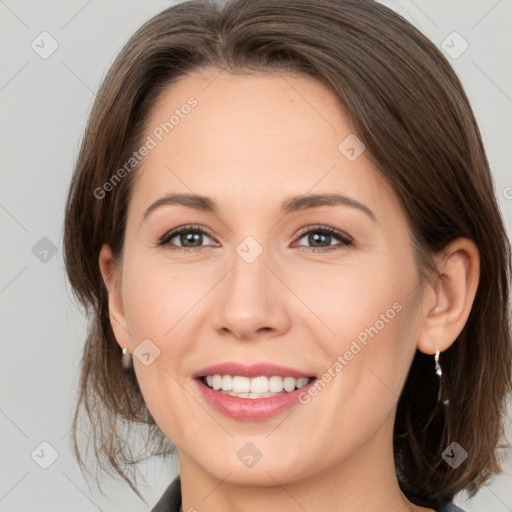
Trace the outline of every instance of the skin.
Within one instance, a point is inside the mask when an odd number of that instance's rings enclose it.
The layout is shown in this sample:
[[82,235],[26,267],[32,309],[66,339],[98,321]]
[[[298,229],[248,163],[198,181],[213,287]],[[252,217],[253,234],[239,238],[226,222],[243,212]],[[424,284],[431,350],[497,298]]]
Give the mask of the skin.
[[[167,89],[148,118],[147,135],[192,95],[199,103],[145,158],[138,172],[129,205],[123,259],[115,262],[107,244],[101,250],[99,264],[109,295],[111,322],[119,345],[133,352],[143,339],[150,339],[161,353],[148,367],[133,356],[135,371],[147,406],[162,431],[178,448],[184,510],[233,511],[368,511],[431,510],[411,504],[399,490],[393,462],[392,437],[397,401],[416,350],[429,354],[449,348],[464,327],[475,295],[479,276],[479,253],[468,239],[456,239],[436,261],[444,279],[420,289],[407,221],[393,192],[382,179],[365,152],[350,162],[337,147],[354,129],[332,92],[310,77],[263,73],[236,75],[209,69],[189,75]],[[353,340],[397,302],[403,307],[306,406],[300,404],[269,420],[248,422],[231,419],[211,408],[198,392],[191,375],[203,367],[226,361],[269,362],[290,366],[319,377],[350,347]],[[278,210],[286,196],[340,192],[362,203],[374,212],[375,221],[358,209],[347,206],[323,206],[284,215]],[[141,223],[142,215],[149,205],[170,191],[211,196],[219,206],[216,215],[177,204],[158,207]],[[207,233],[195,244],[174,236],[172,244],[185,246],[185,252],[172,251],[171,245],[157,247],[157,240],[171,230],[187,224],[199,224]],[[346,246],[334,235],[317,245],[321,252],[311,252],[314,240],[296,232],[319,224],[339,230],[353,239],[353,245]],[[253,263],[247,263],[235,249],[250,234],[264,251]],[[263,454],[251,469],[242,464],[236,453],[249,441]],[[327,252],[324,248],[338,245],[338,250]]]

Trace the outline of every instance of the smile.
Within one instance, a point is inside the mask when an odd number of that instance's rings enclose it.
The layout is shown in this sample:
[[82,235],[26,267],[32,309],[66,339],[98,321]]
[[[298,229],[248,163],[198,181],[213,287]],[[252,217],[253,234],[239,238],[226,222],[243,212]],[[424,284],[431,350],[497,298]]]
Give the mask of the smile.
[[248,399],[266,398],[284,393],[288,393],[294,391],[303,387],[309,383],[311,379],[305,377],[297,378],[289,376],[284,377],[280,376],[259,376],[251,378],[244,376],[221,375],[217,374],[207,376],[202,378],[204,384],[216,391],[232,396]]
[[299,403],[299,395],[307,390],[318,378],[295,369],[271,364],[264,363],[246,366],[236,363],[224,363],[206,368],[193,375],[195,381],[199,387],[199,392],[210,407],[231,418],[244,421],[261,421],[277,415],[294,405]]

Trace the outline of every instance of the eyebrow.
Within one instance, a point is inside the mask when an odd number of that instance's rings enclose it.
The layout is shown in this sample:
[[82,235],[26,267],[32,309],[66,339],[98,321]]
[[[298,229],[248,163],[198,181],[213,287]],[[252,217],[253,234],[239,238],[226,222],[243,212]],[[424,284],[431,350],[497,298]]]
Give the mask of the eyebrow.
[[[311,195],[294,196],[285,199],[281,206],[281,213],[286,214],[302,210],[314,208],[322,206],[346,206],[358,209],[366,214],[374,221],[376,221],[375,215],[367,206],[352,198],[341,194],[315,194]],[[146,220],[151,213],[157,209],[165,205],[179,205],[198,210],[213,213],[217,213],[218,209],[213,199],[209,197],[192,194],[170,193],[160,198],[150,205],[145,211],[142,217],[142,222]]]

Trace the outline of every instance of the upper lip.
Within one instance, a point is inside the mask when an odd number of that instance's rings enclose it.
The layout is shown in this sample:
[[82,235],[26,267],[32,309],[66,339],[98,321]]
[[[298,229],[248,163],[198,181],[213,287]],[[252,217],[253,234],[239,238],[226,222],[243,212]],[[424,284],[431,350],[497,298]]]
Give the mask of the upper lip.
[[249,365],[246,365],[234,362],[226,362],[206,367],[194,373],[192,377],[197,378],[212,375],[227,375],[253,377],[262,376],[289,376],[297,378],[306,377],[313,377],[312,373],[307,373],[296,369],[275,364],[262,362]]

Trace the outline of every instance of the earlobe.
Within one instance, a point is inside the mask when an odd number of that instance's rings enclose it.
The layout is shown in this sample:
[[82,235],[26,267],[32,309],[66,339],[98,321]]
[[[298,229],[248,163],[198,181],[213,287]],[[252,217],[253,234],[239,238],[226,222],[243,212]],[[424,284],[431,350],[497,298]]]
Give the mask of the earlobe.
[[108,305],[110,321],[116,340],[120,347],[130,347],[129,336],[122,300],[121,289],[121,281],[118,269],[115,264],[110,247],[105,244],[100,251],[99,260],[99,265],[101,273],[108,295]]
[[480,271],[480,261],[478,249],[472,240],[460,238],[451,243],[446,249],[443,256],[439,261],[438,267],[441,275],[431,287],[425,296],[422,325],[417,344],[419,350],[426,354],[435,354],[437,345],[441,352],[450,347],[455,341],[464,328],[471,310],[478,286]]

